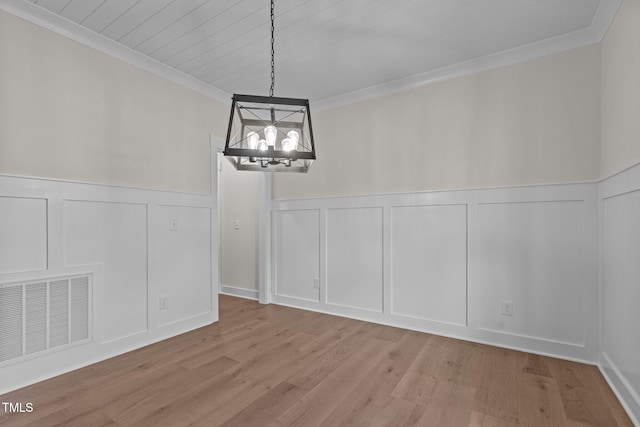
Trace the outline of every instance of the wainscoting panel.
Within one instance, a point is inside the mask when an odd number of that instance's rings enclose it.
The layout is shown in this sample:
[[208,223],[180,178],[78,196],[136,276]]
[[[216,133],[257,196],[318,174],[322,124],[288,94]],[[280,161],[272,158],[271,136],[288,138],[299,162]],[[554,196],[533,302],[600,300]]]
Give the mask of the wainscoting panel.
[[326,299],[329,304],[382,312],[383,294],[382,257],[382,208],[350,208],[348,209],[331,209],[327,210],[326,277]]
[[[321,267],[320,300],[293,298],[282,293],[281,288],[309,287],[292,279],[284,284],[281,272],[271,276],[274,283],[273,301],[277,303],[453,337],[594,363],[598,356],[597,227],[597,184],[572,184],[539,186],[295,200],[272,201],[273,235],[276,242],[275,271],[281,268],[281,253],[295,253],[296,259],[310,258]],[[312,234],[283,235],[282,218],[311,210],[320,218],[320,227],[313,228]],[[309,239],[314,250],[305,256],[303,239]],[[502,301],[513,312],[503,312]],[[318,241],[320,246],[319,261],[315,249]]]
[[638,326],[640,322],[639,304],[640,300],[640,166],[638,165],[602,182],[600,191],[602,243],[602,285],[601,296],[602,318],[601,369],[636,424],[640,426],[640,339],[638,339]]
[[105,311],[102,320],[101,340],[107,342],[142,333],[147,330],[147,206],[142,204],[110,203],[87,201],[76,201],[64,200],[63,205],[63,245],[65,267],[73,267],[95,264],[103,264],[105,271],[105,284],[101,295],[96,295],[106,307],[111,307],[115,309]]
[[14,242],[12,246],[0,244],[0,274],[43,270],[47,270],[47,241],[46,237],[47,217],[47,199],[41,199],[18,197],[6,197],[0,196],[0,242]]
[[212,247],[211,234],[201,232],[208,229],[211,223],[211,208],[167,206],[159,206],[157,214],[158,224],[158,241],[156,246],[158,281],[157,290],[159,298],[155,301],[160,308],[160,299],[165,298],[166,307],[159,310],[159,325],[162,326],[206,313],[210,313],[212,309],[211,268]]
[[314,286],[316,280],[320,278],[319,264],[320,260],[320,221],[319,210],[292,210],[274,212],[274,226],[278,233],[274,235],[274,242],[275,254],[274,259],[276,283],[275,294],[281,296],[319,302],[319,289]]
[[[478,284],[482,289],[480,306],[497,308],[482,311],[477,323],[480,328],[509,334],[532,337],[579,346],[584,346],[584,298],[583,261],[584,207],[582,201],[551,201],[543,202],[479,204],[479,215],[478,272]],[[501,304],[511,304],[512,310],[511,315],[504,315]]]
[[[22,351],[0,355],[0,394],[179,334],[214,322],[218,319],[217,284],[212,281],[219,276],[213,261],[216,251],[212,232],[217,222],[216,195],[191,194],[33,178],[0,175],[0,289],[4,289],[0,309],[1,339]],[[14,339],[15,331],[24,329],[26,338]],[[91,278],[90,284],[76,283],[76,278]],[[160,296],[166,297],[166,308],[160,309]]]
[[603,308],[604,339],[603,348],[605,353],[621,374],[628,382],[631,389],[636,396],[640,396],[640,339],[627,339],[633,336],[638,337],[638,327],[640,323],[640,311],[638,307],[640,300],[640,190],[635,192],[604,199],[604,267],[603,271],[605,296]]
[[467,288],[467,205],[451,205],[449,206],[411,206],[393,207],[391,211],[391,305],[393,314],[466,326]]

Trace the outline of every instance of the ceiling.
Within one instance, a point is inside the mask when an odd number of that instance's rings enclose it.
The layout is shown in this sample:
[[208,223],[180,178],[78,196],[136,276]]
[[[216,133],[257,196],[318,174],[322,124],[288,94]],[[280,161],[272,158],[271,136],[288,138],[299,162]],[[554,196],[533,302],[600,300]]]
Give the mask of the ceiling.
[[[618,0],[275,0],[276,96],[303,97],[318,102],[397,82],[415,83],[425,79],[433,72],[453,65],[529,48],[534,56],[600,41],[619,4]],[[268,95],[270,83],[270,9],[268,0],[18,0],[48,10],[50,19],[64,18],[192,77],[227,94],[240,93]],[[544,44],[547,49],[534,49]]]

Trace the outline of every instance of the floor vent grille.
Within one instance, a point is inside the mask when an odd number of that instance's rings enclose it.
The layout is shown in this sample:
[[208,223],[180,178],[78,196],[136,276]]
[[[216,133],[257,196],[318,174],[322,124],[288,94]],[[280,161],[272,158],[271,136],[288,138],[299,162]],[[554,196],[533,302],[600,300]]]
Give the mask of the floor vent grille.
[[88,342],[91,338],[91,311],[90,307],[91,281],[90,275],[59,277],[35,281],[11,283],[0,283],[0,365],[20,360],[33,355],[38,355]]

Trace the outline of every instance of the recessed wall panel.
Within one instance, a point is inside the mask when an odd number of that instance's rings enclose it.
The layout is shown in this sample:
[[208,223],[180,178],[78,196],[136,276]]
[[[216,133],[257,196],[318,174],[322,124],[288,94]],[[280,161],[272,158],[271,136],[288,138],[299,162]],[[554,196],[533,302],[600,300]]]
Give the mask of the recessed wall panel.
[[[157,256],[157,294],[167,298],[167,308],[159,311],[159,325],[171,323],[211,311],[212,299],[211,264],[211,209],[186,207],[159,206],[157,211],[158,223],[156,252]],[[152,305],[159,306],[156,301],[152,301]]]
[[327,230],[326,257],[327,263],[327,303],[332,304],[358,308],[381,312],[383,307],[383,208],[359,208],[327,209]]
[[635,393],[640,397],[640,340],[637,339],[640,322],[640,311],[637,306],[640,301],[640,190],[604,200],[603,237],[603,316],[604,352]]
[[[584,203],[580,201],[551,201],[547,202],[527,202],[480,204],[478,209],[479,235],[476,271],[477,275],[470,292],[474,296],[470,298],[471,311],[477,316],[478,326],[483,329],[575,345],[584,345],[584,280],[583,276],[584,254]],[[504,314],[505,306],[512,306],[512,315]]]
[[104,269],[104,282],[102,291],[93,296],[99,299],[102,315],[102,341],[107,342],[133,335],[147,330],[147,213],[146,204],[110,203],[87,201],[63,201],[63,246],[65,267],[69,267],[93,264],[102,264]]
[[467,214],[466,205],[452,205],[450,206],[405,206],[392,208],[391,233],[392,314],[400,315],[466,326],[467,282]]
[[47,203],[45,199],[8,197],[0,197],[0,274],[43,270],[47,270]]
[[274,211],[275,231],[275,260],[276,294],[279,295],[315,301],[319,301],[319,289],[314,286],[314,281],[320,278],[319,266],[320,258],[320,228],[319,210]]

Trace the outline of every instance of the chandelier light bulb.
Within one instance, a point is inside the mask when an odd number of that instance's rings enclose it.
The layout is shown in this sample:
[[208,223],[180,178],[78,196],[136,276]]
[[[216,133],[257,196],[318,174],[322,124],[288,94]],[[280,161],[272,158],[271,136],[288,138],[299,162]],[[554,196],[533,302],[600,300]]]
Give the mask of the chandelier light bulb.
[[292,151],[293,147],[293,141],[289,138],[285,138],[281,141],[282,149],[282,150],[287,152]]
[[277,130],[274,126],[270,125],[266,127],[265,126],[264,132],[267,144],[270,146],[275,146],[276,138],[277,134]]
[[287,136],[297,144],[299,140],[299,134],[297,131],[293,130],[292,130],[288,132]]
[[247,135],[248,144],[250,149],[254,150],[257,148],[259,141],[259,135],[255,132],[249,132]]
[[267,149],[267,142],[263,139],[261,139],[258,144],[258,146],[257,148],[262,151],[266,151]]
[[291,149],[286,151],[296,150],[299,140],[299,133],[294,130],[290,130],[287,135],[291,142],[290,141],[291,147]]

